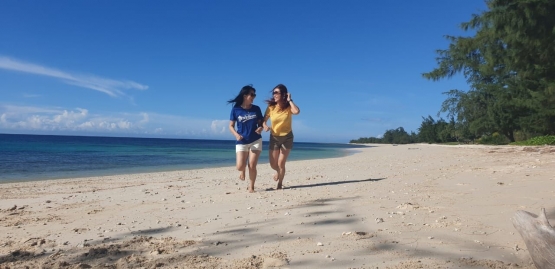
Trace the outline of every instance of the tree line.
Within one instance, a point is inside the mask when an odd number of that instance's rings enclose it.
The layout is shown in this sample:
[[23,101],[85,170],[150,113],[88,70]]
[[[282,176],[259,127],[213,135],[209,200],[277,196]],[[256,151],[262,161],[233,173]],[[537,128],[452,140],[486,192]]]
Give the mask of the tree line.
[[417,134],[408,134],[401,128],[386,131],[382,138],[361,138],[350,142],[364,143],[371,140],[375,143],[399,143],[426,142],[430,143],[475,141],[492,143],[513,142],[539,136],[555,134],[555,0],[487,0],[487,11],[472,15],[470,21],[460,24],[463,30],[475,33],[471,36],[446,36],[450,43],[447,49],[437,51],[437,68],[423,74],[426,79],[436,81],[460,74],[464,76],[469,86],[468,90],[450,89],[444,93],[447,97],[441,106],[438,115],[445,113],[449,121],[442,119],[435,120],[430,116],[424,117]]

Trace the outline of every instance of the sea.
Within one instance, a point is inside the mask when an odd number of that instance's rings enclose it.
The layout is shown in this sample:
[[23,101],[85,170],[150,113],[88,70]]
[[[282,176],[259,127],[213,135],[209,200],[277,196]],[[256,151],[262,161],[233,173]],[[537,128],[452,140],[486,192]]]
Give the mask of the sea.
[[[235,166],[235,140],[208,140],[186,139],[109,137],[41,135],[11,134],[0,134],[0,183],[98,176],[103,176],[134,173],[171,171],[230,166]],[[365,146],[351,144],[296,142],[287,161],[317,159],[338,157],[356,153],[357,149]],[[267,141],[263,141],[264,150],[259,160],[259,165],[268,163]]]

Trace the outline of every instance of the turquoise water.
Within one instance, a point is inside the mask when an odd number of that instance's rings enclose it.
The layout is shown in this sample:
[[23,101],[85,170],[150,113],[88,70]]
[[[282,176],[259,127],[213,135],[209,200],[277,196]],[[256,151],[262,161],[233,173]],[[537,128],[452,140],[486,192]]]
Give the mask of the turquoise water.
[[[235,141],[221,140],[208,140],[102,137],[0,134],[0,183],[36,180],[112,175],[128,173],[153,172],[231,166],[235,165]],[[362,147],[357,145],[296,142],[288,160],[299,160],[329,158],[342,156],[352,153],[354,149]],[[266,141],[264,141],[264,151],[258,163],[267,163]]]

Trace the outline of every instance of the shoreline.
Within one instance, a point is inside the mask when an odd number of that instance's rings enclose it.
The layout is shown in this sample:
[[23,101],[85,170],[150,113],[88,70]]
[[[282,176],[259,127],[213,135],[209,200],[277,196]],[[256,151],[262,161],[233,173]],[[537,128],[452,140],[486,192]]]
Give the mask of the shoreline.
[[398,146],[384,145],[353,149],[360,152],[342,157],[288,162],[283,191],[275,191],[272,171],[267,164],[259,165],[254,195],[246,192],[247,181],[240,181],[234,167],[225,167],[165,172],[10,183],[0,183],[0,243],[0,266],[23,267],[71,268],[81,266],[116,268],[153,267],[157,264],[163,264],[162,268],[352,268],[446,268],[533,268],[526,246],[511,223],[511,218],[518,209],[537,214],[543,206],[551,223],[555,223],[555,192],[544,186],[554,182],[555,147],[483,146],[478,147],[411,144]]
[[[52,172],[45,176],[39,176],[35,175],[26,179],[4,179],[0,178],[0,184],[32,182],[36,182],[52,180],[77,179],[108,177],[114,177],[139,174],[162,173],[195,170],[234,167],[235,159],[230,159],[230,164],[224,164],[180,165],[152,166],[147,168],[143,167],[123,168],[100,170],[90,170],[70,172]],[[342,153],[338,156],[291,160],[289,162],[326,159],[343,157],[358,153],[357,149],[338,149],[336,150]],[[258,165],[268,165],[268,156],[260,156]],[[77,174],[72,177],[71,174]]]

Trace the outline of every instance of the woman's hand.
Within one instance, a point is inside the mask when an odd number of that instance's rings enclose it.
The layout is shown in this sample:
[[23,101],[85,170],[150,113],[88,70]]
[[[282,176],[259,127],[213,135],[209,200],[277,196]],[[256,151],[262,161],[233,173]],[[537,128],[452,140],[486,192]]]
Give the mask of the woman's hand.
[[287,93],[287,101],[289,102],[291,109],[292,114],[294,115],[298,115],[300,112],[300,110],[298,106],[294,103],[293,102],[292,98],[290,93]]
[[235,134],[235,137],[237,141],[241,141],[243,138],[241,135],[237,134]]
[[258,134],[261,134],[263,129],[263,127],[259,127],[254,131]]
[[264,131],[267,132],[271,129],[266,125],[268,124],[264,123],[263,126]]

